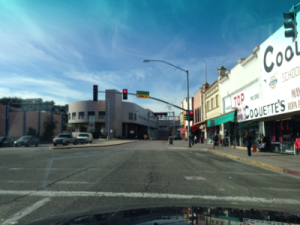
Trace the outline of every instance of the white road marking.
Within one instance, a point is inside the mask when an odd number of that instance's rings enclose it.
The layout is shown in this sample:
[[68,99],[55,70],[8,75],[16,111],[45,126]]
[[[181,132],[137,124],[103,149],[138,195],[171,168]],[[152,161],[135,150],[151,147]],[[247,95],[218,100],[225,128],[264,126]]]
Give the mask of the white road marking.
[[206,180],[206,178],[198,176],[185,176],[185,179],[188,180]]
[[73,191],[20,191],[0,190],[0,195],[26,195],[34,197],[112,197],[135,198],[145,198],[168,199],[194,199],[215,200],[219,202],[222,201],[229,201],[252,202],[262,203],[283,204],[289,204],[300,205],[300,201],[296,199],[276,198],[262,198],[258,197],[236,196],[231,196],[223,197],[225,196],[207,195],[189,195],[173,194],[151,193],[146,193],[138,192],[128,193],[98,192]]
[[35,210],[41,207],[45,204],[50,201],[50,198],[46,198],[42,200],[37,202],[30,206],[20,211],[9,218],[8,220],[4,221],[3,225],[12,224],[18,223],[18,219],[19,220],[23,217],[29,214]]
[[[56,183],[59,184],[82,184],[95,183],[93,182],[77,181],[60,181]],[[16,180],[18,181],[11,180],[7,180],[9,181],[0,181],[2,183],[6,183],[4,182],[9,183],[42,183],[43,181],[44,180],[38,181],[24,181]]]

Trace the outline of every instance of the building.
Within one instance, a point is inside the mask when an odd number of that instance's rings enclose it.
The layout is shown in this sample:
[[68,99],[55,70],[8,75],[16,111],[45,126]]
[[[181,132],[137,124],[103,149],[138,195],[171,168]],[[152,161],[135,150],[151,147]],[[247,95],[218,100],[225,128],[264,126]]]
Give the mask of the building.
[[202,131],[203,129],[203,125],[201,125],[201,91],[199,87],[199,91],[194,94],[193,99],[193,112],[194,118],[193,123],[191,127],[191,131],[193,136],[196,136],[198,141],[202,141],[202,137],[204,136],[204,132]]
[[56,127],[53,131],[55,136],[63,132],[63,115],[59,114],[40,111],[24,111],[20,108],[12,107],[13,106],[0,105],[0,136],[7,136],[15,140],[22,136],[26,135],[30,127],[36,130],[36,133],[40,140],[43,140],[43,134],[45,130],[45,124],[51,121],[55,123]]
[[[187,140],[188,138],[188,121],[185,120],[186,111],[182,110],[180,116],[180,132],[182,140]],[[187,98],[185,98],[181,103],[181,108],[185,109],[186,110],[188,109],[187,104]],[[192,96],[189,100],[189,107],[191,111],[193,108],[193,98]],[[193,123],[193,121],[189,121],[191,127]]]
[[[296,139],[300,137],[300,66],[300,56],[299,47],[300,37],[298,36],[294,41],[290,38],[285,38],[283,34],[285,28],[282,26],[264,42],[260,46],[260,65],[261,67],[259,84],[261,88],[261,98],[253,102],[250,101],[246,104],[239,107],[238,122],[264,122],[263,132],[270,145],[270,149],[272,152],[292,154],[297,154],[294,144]],[[297,17],[298,23],[300,22],[300,18]]]
[[105,90],[105,100],[100,100],[96,102],[92,101],[78,101],[69,103],[69,124],[74,126],[78,132],[91,128],[90,123],[94,128],[90,129],[93,133],[97,133],[99,135],[103,135],[107,134],[111,137],[138,138],[144,138],[144,134],[148,134],[148,126],[149,130],[158,129],[158,118],[153,116],[151,111],[131,102],[122,101],[122,93],[116,90]]
[[250,103],[254,103],[261,98],[260,77],[261,64],[260,63],[260,47],[258,46],[254,48],[252,53],[246,58],[239,59],[237,64],[230,70],[226,71],[226,75],[219,81],[220,93],[222,97],[221,106],[222,115],[226,115],[228,117],[229,121],[222,124],[224,127],[224,132],[221,133],[221,137],[224,146],[246,147],[245,138],[245,132],[251,133],[256,138],[263,133],[263,122],[250,122],[252,123],[241,122],[241,117],[239,124],[236,111],[240,107],[245,106]]

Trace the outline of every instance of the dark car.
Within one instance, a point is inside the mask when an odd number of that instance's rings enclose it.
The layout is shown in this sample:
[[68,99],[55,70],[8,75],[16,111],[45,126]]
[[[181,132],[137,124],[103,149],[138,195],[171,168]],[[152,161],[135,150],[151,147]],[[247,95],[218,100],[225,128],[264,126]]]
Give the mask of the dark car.
[[53,145],[56,146],[58,144],[67,145],[71,143],[73,143],[75,145],[77,144],[77,140],[76,137],[73,137],[72,134],[67,133],[63,133],[61,134],[60,134],[56,137],[53,139]]
[[12,139],[7,137],[0,137],[0,147],[12,147],[14,144]]
[[39,139],[37,137],[31,136],[24,136],[20,138],[14,142],[14,146],[16,147],[23,146],[30,147],[28,146],[35,145],[37,147],[39,144]]

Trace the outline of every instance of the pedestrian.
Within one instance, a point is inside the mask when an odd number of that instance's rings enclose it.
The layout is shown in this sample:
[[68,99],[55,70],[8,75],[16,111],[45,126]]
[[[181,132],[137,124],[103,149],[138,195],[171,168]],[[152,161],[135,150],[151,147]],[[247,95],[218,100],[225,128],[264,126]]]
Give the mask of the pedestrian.
[[197,138],[196,134],[194,138],[195,144],[197,143]]
[[215,147],[218,141],[218,136],[216,132],[215,135],[213,137],[213,144]]
[[251,149],[253,141],[252,136],[247,133],[249,132],[246,132],[245,136],[246,144],[247,148],[248,156],[251,156]]

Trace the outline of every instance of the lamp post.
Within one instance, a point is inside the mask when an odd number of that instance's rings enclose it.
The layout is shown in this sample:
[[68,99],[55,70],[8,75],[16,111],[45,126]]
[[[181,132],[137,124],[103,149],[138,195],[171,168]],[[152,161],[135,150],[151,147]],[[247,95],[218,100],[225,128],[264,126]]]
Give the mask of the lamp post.
[[187,76],[187,106],[188,110],[187,108],[188,116],[188,147],[191,147],[190,136],[190,122],[189,117],[190,119],[189,110],[190,112],[189,101],[189,74],[188,70],[185,70],[181,68],[167,62],[160,60],[143,60],[143,62],[152,62],[150,61],[157,62],[161,62],[169,65],[185,72],[186,72]]

